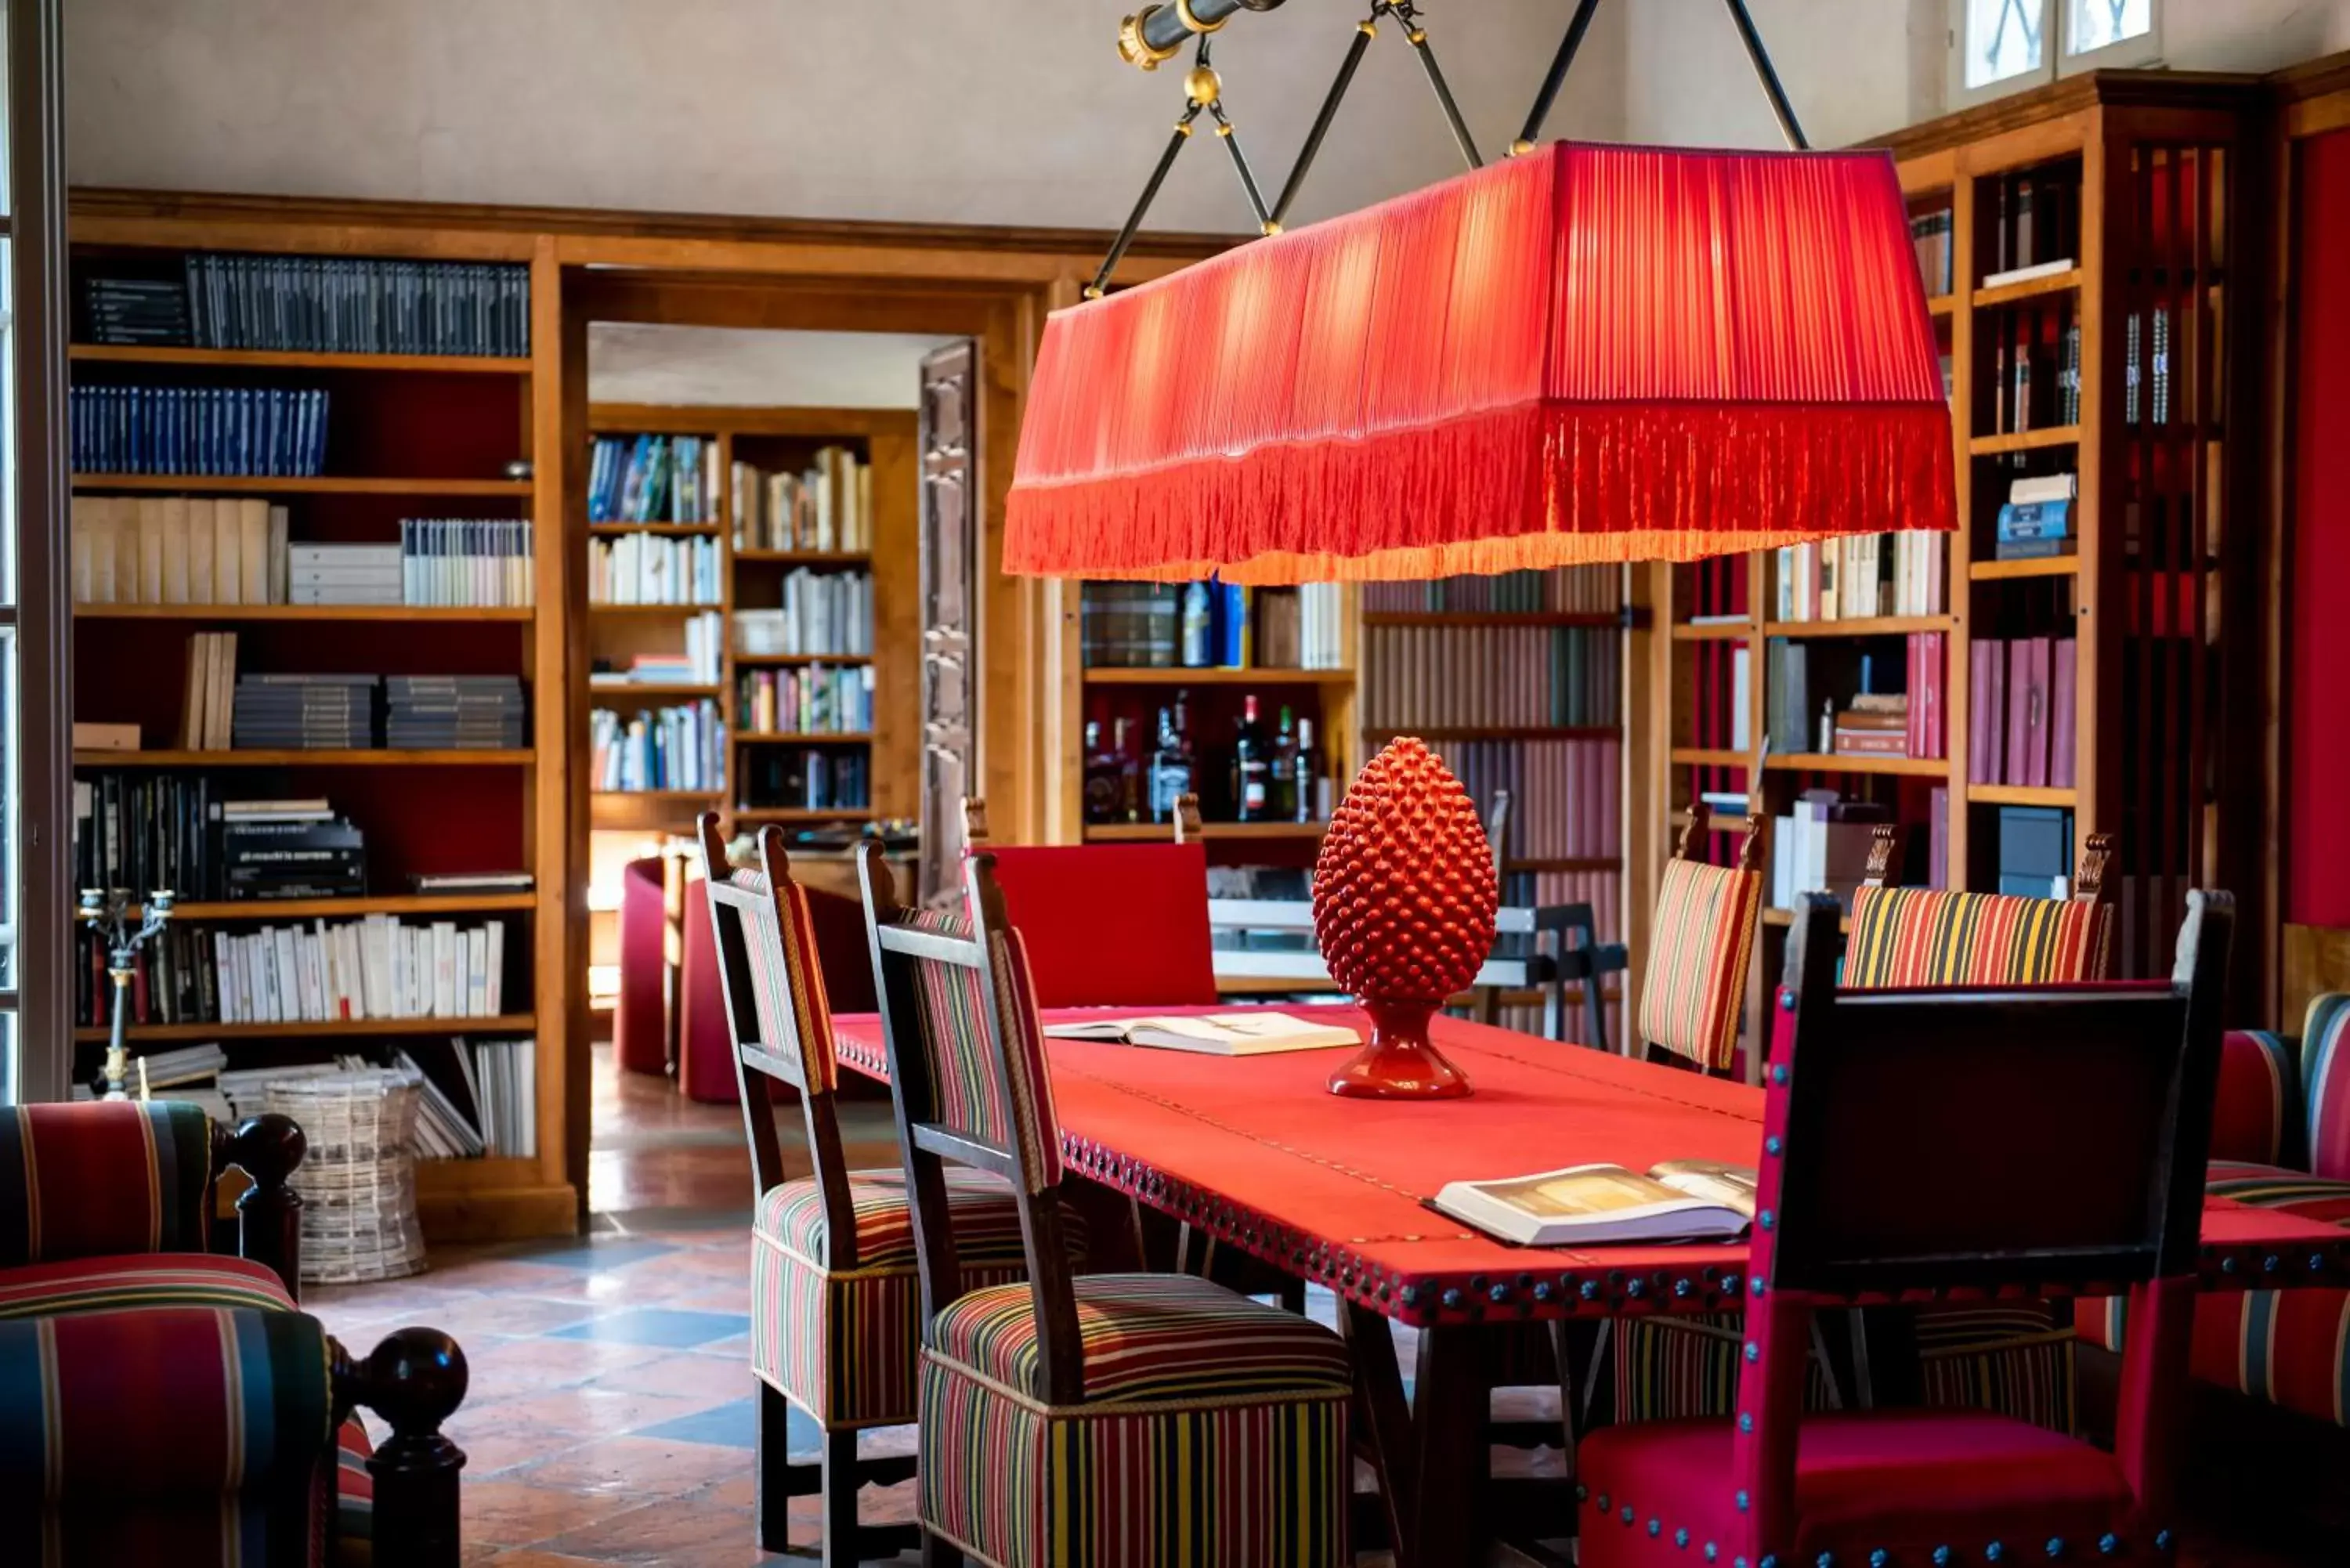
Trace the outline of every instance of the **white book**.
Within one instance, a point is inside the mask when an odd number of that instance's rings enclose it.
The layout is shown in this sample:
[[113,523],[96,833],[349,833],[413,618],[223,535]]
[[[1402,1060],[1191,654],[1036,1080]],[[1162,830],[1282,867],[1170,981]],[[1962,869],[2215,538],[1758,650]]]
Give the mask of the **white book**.
[[2018,477],[2010,482],[2008,501],[2015,505],[2075,499],[2077,495],[2077,474],[2071,472]]
[[515,1156],[532,1158],[536,1156],[536,1040],[525,1040],[510,1044],[508,1050],[516,1068],[515,1121],[516,1130]]
[[239,602],[256,606],[274,602],[270,591],[270,506],[265,499],[245,497],[235,504],[239,543],[237,559],[242,578]]
[[135,503],[139,568],[133,602],[151,604],[163,602],[163,504],[161,498],[145,498]]
[[218,602],[214,571],[216,539],[215,502],[205,498],[191,498],[186,501],[187,558],[189,603],[208,606]]
[[2076,264],[2074,258],[2067,257],[2014,268],[1985,275],[1980,287],[1987,289],[2056,275],[2073,269]]
[[219,1008],[223,1023],[243,1023],[234,984],[234,966],[227,932],[216,930],[213,934],[213,946]]
[[268,602],[281,604],[287,602],[289,533],[290,509],[282,504],[267,507],[266,523],[268,576]]
[[457,931],[453,922],[434,922],[432,926],[432,995],[429,1012],[434,1016],[455,1016],[459,1010]]
[[1314,1023],[1276,1010],[1213,1014],[1128,1017],[1048,1025],[1043,1033],[1053,1038],[1128,1044],[1222,1056],[1254,1056],[1360,1044],[1361,1035],[1350,1027]]
[[476,926],[463,933],[465,945],[465,983],[463,1012],[469,1016],[485,1016],[490,1011],[487,1002],[487,934],[484,929]]
[[159,500],[161,556],[159,566],[158,603],[190,604],[189,559],[190,505],[186,497],[170,496]]
[[1742,753],[1751,746],[1750,717],[1752,702],[1751,698],[1752,649],[1748,644],[1739,643],[1732,648],[1731,735],[1731,750]]
[[213,504],[213,566],[214,602],[224,605],[247,603],[244,597],[243,535],[240,503],[225,499]]
[[1752,1169],[1699,1159],[1661,1162],[1644,1174],[1613,1164],[1590,1164],[1516,1178],[1447,1183],[1432,1199],[1434,1208],[1491,1234],[1526,1245],[1544,1246],[1732,1239],[1746,1231],[1755,1207],[1755,1173]]
[[503,1014],[503,974],[504,957],[504,921],[489,922],[486,936],[486,980],[484,1014],[494,1016]]

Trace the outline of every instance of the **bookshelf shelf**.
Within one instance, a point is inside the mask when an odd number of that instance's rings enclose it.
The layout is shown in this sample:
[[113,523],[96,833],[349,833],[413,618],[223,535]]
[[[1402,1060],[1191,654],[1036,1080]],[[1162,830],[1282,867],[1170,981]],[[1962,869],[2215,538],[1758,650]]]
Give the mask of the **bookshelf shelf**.
[[1978,784],[1968,785],[1967,799],[1973,804],[2070,807],[2075,805],[2077,792],[2070,787],[2056,787]]
[[244,767],[527,766],[536,762],[536,753],[530,749],[491,748],[433,750],[376,748],[349,750],[247,749],[215,750],[76,750],[73,759],[76,766],[172,767]]
[[1389,611],[1364,613],[1361,623],[1367,628],[1407,627],[1471,627],[1611,628],[1622,625],[1621,615],[1614,612],[1535,611],[1501,612],[1455,611]]
[[1929,317],[1941,317],[1952,316],[1957,308],[1957,297],[1952,293],[1928,296],[1928,306]]
[[749,732],[736,734],[732,738],[739,744],[792,743],[796,744],[868,744],[876,738],[868,732]]
[[714,788],[693,790],[663,789],[660,790],[598,790],[591,792],[591,800],[598,802],[619,801],[663,802],[691,801],[705,801],[718,798],[724,794],[723,790]]
[[1754,755],[1750,753],[1723,748],[1675,747],[1669,753],[1669,762],[1675,765],[1752,768],[1755,760]]
[[590,536],[609,537],[631,535],[647,535],[665,536],[708,536],[719,535],[723,527],[717,524],[628,523],[596,523],[586,525]]
[[238,350],[154,346],[73,344],[68,352],[72,361],[92,363],[128,363],[159,367],[326,369],[364,371],[529,376],[533,361],[525,357],[434,355]]
[[76,618],[103,619],[276,622],[377,622],[400,621],[509,623],[525,624],[534,620],[536,612],[529,607],[471,607],[362,605],[219,605],[90,603],[75,606]]
[[774,667],[815,664],[852,665],[874,662],[874,655],[840,653],[780,654],[735,651],[729,656],[737,666],[756,667]]
[[1752,637],[1756,629],[1755,623],[1749,618],[1733,621],[1719,621],[1701,624],[1677,622],[1670,627],[1670,637],[1677,641],[1741,640]]
[[1220,668],[1096,667],[1084,670],[1084,682],[1090,686],[1149,685],[1232,686],[1298,684],[1352,685],[1356,672],[1347,669],[1307,669],[1268,667]]
[[1969,453],[1976,456],[1997,455],[2067,445],[2077,445],[2081,439],[2081,428],[2076,425],[2056,426],[1973,437],[1969,441]]
[[[1327,829],[1326,822],[1304,823],[1256,822],[1206,822],[1201,826],[1201,837],[1206,840],[1243,841],[1318,840]],[[1137,824],[1096,824],[1084,826],[1084,840],[1090,843],[1157,842],[1168,840],[1172,828],[1167,824],[1140,823]]]
[[1929,615],[1863,618],[1835,620],[1768,621],[1763,628],[1766,636],[1776,638],[1870,637],[1950,631],[1957,622],[1949,615]]
[[[260,1023],[186,1023],[131,1026],[128,1035],[133,1044],[181,1041],[261,1042],[281,1040],[329,1044],[356,1036],[421,1036],[529,1033],[537,1027],[537,1019],[532,1012],[474,1017],[435,1017]],[[78,1027],[74,1033],[77,1042],[102,1042],[109,1038],[108,1028]]]
[[488,498],[494,497],[529,498],[534,493],[534,482],[525,480],[417,477],[286,476],[77,472],[72,483],[76,491],[149,491],[205,494],[244,493],[299,495],[364,494]]
[[1969,571],[1970,580],[1983,581],[2075,576],[2078,572],[2078,556],[2058,556],[2046,557],[1979,561],[1970,564]]
[[1983,310],[2060,294],[2077,292],[2082,286],[2083,273],[2078,266],[2064,272],[1992,287],[1979,287],[1973,291],[1971,303],[1974,309]]
[[734,564],[787,566],[795,566],[852,567],[870,566],[871,557],[868,553],[755,549],[736,548],[731,553]]
[[1830,753],[1789,753],[1766,756],[1763,765],[1767,770],[1851,774],[1872,774],[1942,778],[1950,773],[1950,762],[1944,758],[1918,758]]
[[876,815],[869,806],[857,806],[825,808],[802,808],[736,806],[731,813],[736,822],[763,824],[827,823],[868,819]]
[[724,689],[716,683],[633,682],[622,684],[591,682],[588,689],[591,704],[602,705],[609,700],[716,698]]
[[1539,740],[1583,740],[1615,739],[1622,733],[1619,725],[1556,726],[1423,726],[1390,729],[1366,729],[1366,739],[1379,743],[1408,733],[1430,742],[1486,742]]
[[533,891],[448,895],[421,895],[208,902],[179,901],[173,905],[172,919],[183,920],[274,919],[359,918],[372,915],[426,915],[530,911],[537,899]]
[[697,603],[620,603],[591,602],[588,607],[590,614],[599,616],[634,616],[679,618],[722,610],[724,607],[719,602]]

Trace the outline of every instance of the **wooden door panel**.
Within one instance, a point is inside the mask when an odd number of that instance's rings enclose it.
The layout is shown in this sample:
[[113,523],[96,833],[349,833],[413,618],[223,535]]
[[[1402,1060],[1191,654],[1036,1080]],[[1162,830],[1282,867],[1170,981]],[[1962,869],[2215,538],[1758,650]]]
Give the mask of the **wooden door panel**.
[[977,777],[978,691],[975,680],[981,635],[977,593],[976,441],[971,415],[976,392],[977,347],[967,340],[928,356],[922,365],[920,438],[922,498],[920,519],[922,739],[920,777],[921,847],[918,866],[918,894],[925,903],[949,899],[958,890],[963,842],[960,803]]

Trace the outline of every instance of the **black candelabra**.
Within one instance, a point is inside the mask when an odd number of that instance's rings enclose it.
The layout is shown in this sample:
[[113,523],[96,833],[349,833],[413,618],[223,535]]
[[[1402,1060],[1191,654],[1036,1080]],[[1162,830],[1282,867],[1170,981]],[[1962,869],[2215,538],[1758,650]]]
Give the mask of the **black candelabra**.
[[108,943],[109,995],[109,1042],[103,1069],[102,1099],[127,1099],[126,1080],[129,1075],[126,1031],[138,952],[142,946],[164,929],[172,913],[175,895],[169,889],[151,890],[135,923],[131,915],[131,890],[87,888],[79,892],[78,918]]

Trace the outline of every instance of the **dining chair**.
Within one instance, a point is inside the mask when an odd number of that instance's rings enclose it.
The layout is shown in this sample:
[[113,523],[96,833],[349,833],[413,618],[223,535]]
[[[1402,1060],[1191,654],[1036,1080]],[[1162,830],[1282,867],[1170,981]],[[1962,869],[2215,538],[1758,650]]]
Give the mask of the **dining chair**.
[[[792,878],[782,830],[770,825],[758,836],[760,870],[733,867],[715,813],[704,813],[699,826],[707,901],[752,1161],[754,1198],[751,1356],[759,1388],[756,1480],[759,1542],[764,1551],[786,1550],[788,1499],[820,1494],[823,1562],[834,1566],[891,1554],[915,1543],[912,1527],[860,1527],[856,1505],[860,1486],[902,1481],[915,1468],[908,1456],[858,1459],[858,1432],[914,1420],[920,1329],[913,1218],[901,1168],[848,1169],[837,1115],[830,1012],[806,893]],[[1000,1284],[1024,1276],[1019,1212],[1003,1181],[968,1170],[942,1187],[941,1221],[954,1226],[957,1251],[974,1278]],[[812,1175],[788,1179],[775,1123],[774,1082],[785,1084],[801,1103]],[[819,1464],[793,1464],[788,1457],[789,1407],[798,1407],[823,1432]]]
[[[964,860],[966,910],[909,910],[896,905],[873,848],[859,851],[893,1097],[913,1206],[924,1316],[919,1510],[928,1568],[953,1568],[966,1554],[1000,1568],[1075,1564],[1249,1564],[1253,1568],[1332,1568],[1347,1561],[1349,1355],[1341,1339],[1315,1323],[1188,1274],[1071,1274],[1063,1243],[1072,1220],[1045,1047],[1024,935],[1009,920],[991,852]],[[945,1214],[949,1162],[975,1167],[1008,1181],[1016,1196],[1030,1268],[1025,1284],[988,1286],[972,1276]]]
[[[1012,920],[1026,940],[1040,1004],[1049,1008],[1081,1006],[1151,1007],[1212,1005],[1218,1001],[1209,920],[1205,845],[1199,839],[1196,799],[1186,795],[1167,841],[1059,846],[997,846],[989,839],[984,799],[967,796],[962,804],[970,854],[983,848],[996,857],[997,880]],[[1193,831],[1183,832],[1187,810]]]
[[1685,1066],[1716,1076],[1728,1076],[1735,1057],[1762,891],[1762,817],[1751,815],[1731,864],[1719,867],[1698,857],[1710,829],[1710,810],[1698,801],[1690,806],[1688,822],[1660,880],[1638,1016],[1639,1033],[1647,1060]]
[[[2112,907],[2106,875],[2117,844],[2115,834],[2099,832],[2086,838],[2068,899],[1896,887],[1900,842],[1899,829],[1882,824],[1874,831],[1866,877],[1854,897],[1840,983],[1854,990],[1926,986],[2014,986],[2094,982],[2108,975]],[[2072,1303],[2024,1299],[1988,1305],[1937,1305],[1914,1311],[1870,1309],[1865,1334],[1856,1325],[1855,1392],[1862,1403],[1920,1396],[1928,1404],[1980,1406],[2070,1433],[2077,1428],[2075,1335]],[[1905,1387],[1913,1369],[1919,1386]]]
[[[2195,1303],[2202,1188],[2233,905],[2225,893],[2191,893],[2170,981],[2008,990],[1838,991],[1836,902],[1811,894],[1798,911],[1773,1023],[1755,1226],[1746,1272],[1750,1307],[1733,1416],[1611,1427],[1586,1438],[1580,1458],[1579,1561],[1583,1568],[1648,1568],[1694,1563],[1873,1568],[2079,1559],[2158,1560],[2176,1548],[2173,1489],[2184,1436],[2189,1324]],[[1809,1320],[1859,1296],[2072,1293],[2111,1283],[2127,1288],[2132,1320],[2113,1451],[1991,1410],[1908,1407],[1811,1415],[1800,1398]]]

